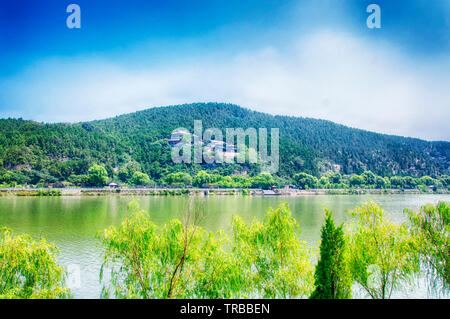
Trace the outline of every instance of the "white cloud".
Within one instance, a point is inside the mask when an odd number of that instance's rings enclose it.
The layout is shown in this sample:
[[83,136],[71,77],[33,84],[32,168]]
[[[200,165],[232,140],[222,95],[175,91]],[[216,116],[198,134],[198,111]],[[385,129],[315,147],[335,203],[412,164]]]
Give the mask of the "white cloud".
[[13,79],[5,80],[2,84],[6,89],[0,98],[11,103],[10,112],[3,112],[3,116],[21,116],[44,121],[76,121],[103,118],[154,106],[206,101],[230,102],[264,112],[321,118],[356,127],[379,132],[432,139],[450,140],[450,129],[448,123],[450,112],[450,76],[444,71],[449,69],[450,61],[448,56],[436,62],[420,63],[407,57],[386,44],[372,44],[344,33],[322,31],[299,39],[292,44],[286,44],[284,48],[266,47],[253,51],[242,52],[226,59],[208,55],[203,61],[186,59],[170,65],[139,69],[97,58],[87,58],[71,60],[59,59],[43,62]]

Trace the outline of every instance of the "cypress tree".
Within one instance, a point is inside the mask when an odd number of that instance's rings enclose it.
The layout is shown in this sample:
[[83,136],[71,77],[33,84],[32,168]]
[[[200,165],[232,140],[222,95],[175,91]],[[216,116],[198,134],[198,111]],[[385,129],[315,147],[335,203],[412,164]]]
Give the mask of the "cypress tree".
[[325,222],[321,230],[320,258],[316,266],[315,277],[315,290],[310,297],[310,299],[344,299],[351,298],[351,287],[352,281],[345,260],[345,242],[343,226],[336,227],[333,220],[331,212],[325,209],[326,213]]

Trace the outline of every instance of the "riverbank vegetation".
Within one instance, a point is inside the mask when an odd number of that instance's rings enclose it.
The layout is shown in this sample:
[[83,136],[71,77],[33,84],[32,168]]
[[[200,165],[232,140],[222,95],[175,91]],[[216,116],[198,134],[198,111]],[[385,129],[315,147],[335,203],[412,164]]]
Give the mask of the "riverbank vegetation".
[[62,194],[61,190],[43,190],[37,189],[39,190],[22,190],[15,192],[15,195],[18,196],[62,196]]
[[[191,199],[180,219],[173,219],[162,225],[155,225],[147,212],[141,210],[135,200],[129,204],[127,216],[120,226],[113,226],[97,234],[106,249],[100,275],[103,285],[101,297],[106,298],[292,298],[339,299],[365,296],[376,299],[387,299],[422,278],[427,279],[430,296],[445,296],[449,294],[449,227],[450,202],[440,202],[436,205],[426,205],[417,211],[405,210],[405,221],[395,223],[387,218],[383,209],[373,202],[366,202],[350,212],[351,219],[335,227],[332,212],[326,210],[321,233],[320,250],[314,245],[300,239],[301,231],[286,202],[273,209],[271,207],[262,221],[244,222],[238,215],[231,218],[230,231],[209,232],[201,227],[204,205],[196,199]],[[66,273],[55,261],[56,248],[42,239],[36,242],[26,235],[13,236],[10,230],[2,230],[0,240],[0,298],[63,298],[71,296],[63,285]],[[364,295],[354,294],[355,290]]]
[[[95,164],[88,169],[88,175],[70,175],[67,181],[49,185],[53,187],[103,187],[111,183],[116,187],[124,186],[131,187],[173,187],[184,188],[188,187],[207,188],[271,189],[276,188],[294,188],[303,190],[318,189],[338,190],[343,189],[416,189],[422,192],[450,191],[450,176],[445,175],[435,178],[428,176],[417,177],[405,176],[397,176],[385,177],[379,176],[370,171],[365,171],[361,174],[343,175],[337,172],[330,172],[319,177],[304,173],[297,173],[291,178],[282,178],[266,173],[259,174],[254,176],[238,174],[226,176],[214,171],[200,170],[196,175],[192,176],[188,173],[184,172],[169,173],[157,181],[153,180],[146,174],[128,167],[125,174],[122,170],[110,177],[105,167]],[[13,187],[42,187],[49,186],[42,181],[36,184],[27,184],[33,180],[22,173],[12,172],[0,169],[0,187],[8,188]]]

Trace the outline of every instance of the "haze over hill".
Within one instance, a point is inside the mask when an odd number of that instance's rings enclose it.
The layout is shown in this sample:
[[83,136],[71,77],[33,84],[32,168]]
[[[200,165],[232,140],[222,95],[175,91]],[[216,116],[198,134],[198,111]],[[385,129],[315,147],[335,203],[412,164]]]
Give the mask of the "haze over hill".
[[32,171],[41,179],[65,180],[72,174],[85,174],[90,165],[96,163],[105,165],[110,174],[126,165],[136,165],[154,179],[159,179],[165,174],[181,170],[194,174],[202,169],[216,169],[225,175],[244,172],[255,174],[259,173],[258,164],[173,164],[171,157],[171,151],[168,141],[173,130],[179,127],[184,127],[193,132],[194,120],[202,120],[203,128],[268,128],[280,128],[280,163],[279,176],[290,177],[299,172],[305,172],[318,176],[329,171],[339,171],[343,174],[361,173],[367,169],[383,176],[402,175],[421,176],[425,175],[436,176],[450,173],[450,142],[430,142],[418,139],[387,135],[351,128],[328,121],[309,118],[271,115],[246,109],[236,105],[216,103],[197,103],[163,107],[156,107],[103,120],[70,124],[46,124],[14,119],[0,119],[0,167],[9,170],[21,170]]

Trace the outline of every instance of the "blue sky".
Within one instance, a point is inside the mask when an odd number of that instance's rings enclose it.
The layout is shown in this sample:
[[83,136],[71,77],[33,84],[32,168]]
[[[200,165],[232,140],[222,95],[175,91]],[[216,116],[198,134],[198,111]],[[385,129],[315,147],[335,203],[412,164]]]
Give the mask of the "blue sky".
[[[271,0],[111,1],[14,0],[0,2],[0,117],[18,117],[49,122],[59,121],[68,122],[97,119],[156,106],[201,101],[212,101],[236,103],[249,108],[270,113],[323,118],[363,129],[435,140],[450,140],[449,116],[450,110],[450,0],[375,1],[355,0],[340,1],[324,0],[290,1]],[[81,29],[66,28],[66,6],[76,2],[81,8]],[[369,29],[366,25],[366,8],[372,2],[381,7],[381,29]]]

